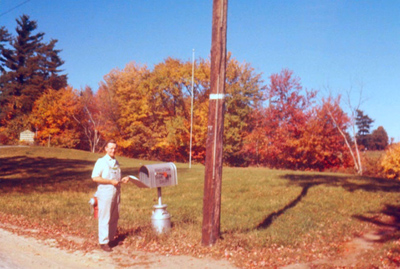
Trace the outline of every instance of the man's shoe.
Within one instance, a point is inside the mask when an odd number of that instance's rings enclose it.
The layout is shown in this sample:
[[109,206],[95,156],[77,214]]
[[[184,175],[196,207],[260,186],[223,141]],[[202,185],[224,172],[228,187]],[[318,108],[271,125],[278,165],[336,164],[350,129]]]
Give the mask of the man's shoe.
[[103,251],[107,252],[111,252],[112,250],[108,244],[101,244],[100,246]]
[[114,241],[111,241],[107,244],[111,247],[110,248],[116,247],[118,244],[117,240],[112,240]]

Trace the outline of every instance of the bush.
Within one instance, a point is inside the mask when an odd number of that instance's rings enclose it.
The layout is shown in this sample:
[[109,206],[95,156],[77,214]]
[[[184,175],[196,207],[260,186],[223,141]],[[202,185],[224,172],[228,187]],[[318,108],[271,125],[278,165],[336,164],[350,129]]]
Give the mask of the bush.
[[363,171],[363,175],[371,177],[377,177],[382,178],[386,177],[385,173],[384,173],[382,165],[381,165],[385,151],[381,150],[383,151],[367,151],[363,152],[362,157]]
[[383,169],[385,174],[387,178],[398,179],[400,179],[400,143],[399,143],[391,145],[387,151],[386,151],[381,164],[382,164]]

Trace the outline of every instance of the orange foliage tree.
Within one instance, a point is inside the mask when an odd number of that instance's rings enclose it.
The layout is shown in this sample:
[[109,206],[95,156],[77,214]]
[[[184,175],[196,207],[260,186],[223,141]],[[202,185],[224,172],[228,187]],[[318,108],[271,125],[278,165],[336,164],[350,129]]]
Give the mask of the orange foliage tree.
[[47,145],[50,139],[52,147],[53,146],[72,148],[76,147],[80,141],[80,136],[78,123],[74,120],[82,111],[78,96],[78,92],[71,87],[67,87],[56,91],[51,89],[46,91],[39,99],[35,101],[33,109],[30,115],[30,122],[37,130],[37,134],[36,141],[42,145]]
[[[349,122],[349,118],[340,107],[338,102],[332,102],[331,99],[323,100],[322,105],[314,107],[312,114],[308,121],[304,132],[299,142],[299,151],[303,152],[301,160],[304,168],[311,169],[322,170],[331,168],[346,167],[351,166],[351,161],[345,141],[339,131],[347,128]],[[335,121],[332,119],[331,114],[335,116]]]
[[[101,129],[106,138],[116,137],[122,150],[125,155],[146,158],[168,160],[178,160],[183,161],[187,159],[189,155],[190,102],[191,80],[191,63],[169,58],[163,62],[156,65],[152,71],[143,66],[133,63],[128,64],[123,70],[113,70],[105,77],[105,81],[96,94],[101,109],[100,113],[104,123]],[[202,127],[198,127],[202,124],[203,115],[206,108],[202,105],[204,90],[205,65],[202,61],[196,69],[196,80],[194,89],[196,113],[193,121],[199,123],[194,126],[194,138],[193,142],[194,148],[198,149],[201,142]],[[199,159],[203,157],[200,149],[195,156]]]
[[151,73],[150,81],[153,98],[153,111],[155,114],[155,122],[157,122],[157,134],[154,138],[155,144],[152,149],[152,153],[155,157],[170,160],[188,160],[188,153],[190,122],[190,102],[191,80],[191,73],[192,67],[176,59],[168,58],[163,62],[156,65]]
[[[122,70],[114,70],[105,76],[105,82],[96,94],[102,108],[104,123],[102,133],[107,137],[118,137],[124,155],[153,159],[187,161],[189,156],[190,126],[190,106],[192,67],[192,62],[169,58],[161,63],[156,65],[152,71],[133,63],[129,64]],[[229,59],[228,64],[226,106],[227,111],[225,123],[227,127],[225,134],[225,158],[228,163],[236,165],[244,165],[241,150],[243,146],[243,140],[249,129],[247,122],[253,108],[262,98],[261,74],[256,74],[249,64],[240,64],[234,59]],[[207,117],[208,119],[208,104],[210,69],[210,61],[201,59],[196,62],[194,88],[193,149],[193,159],[200,162],[204,161]]]
[[[348,119],[337,102],[327,101],[318,106],[315,105],[317,91],[308,91],[301,86],[300,79],[294,76],[292,71],[284,69],[281,73],[271,75],[269,85],[264,85],[260,74],[255,73],[250,64],[240,63],[228,54],[225,104],[224,161],[228,164],[238,166],[257,164],[280,168],[322,170],[328,168],[348,165],[349,160],[348,155],[344,149],[345,143],[339,131],[347,128]],[[192,62],[168,58],[151,69],[131,62],[123,70],[115,69],[105,76],[105,80],[95,95],[98,105],[98,118],[102,123],[99,129],[104,139],[115,137],[118,141],[124,155],[150,159],[157,159],[165,161],[187,161],[189,156],[190,126],[190,106]],[[204,162],[210,86],[210,61],[201,59],[196,62],[194,88],[193,149],[192,159],[199,162]],[[335,115],[336,122],[331,119],[330,114]]]
[[[140,158],[167,161],[176,161],[187,162],[189,157],[192,62],[168,58],[151,70],[144,66],[132,62],[123,69],[114,69],[104,77],[104,81],[96,93],[87,88],[80,92],[68,87],[57,91],[49,90],[35,102],[30,121],[37,129],[39,143],[45,145],[50,137],[53,146],[87,148],[93,151],[102,146],[107,139],[113,138],[117,140],[123,155]],[[240,63],[229,54],[227,65],[224,130],[224,162],[230,165],[243,166],[254,164],[278,168],[323,170],[329,168],[348,166],[350,158],[346,146],[346,135],[349,119],[339,106],[339,98],[334,100],[330,98],[315,106],[316,91],[309,91],[303,88],[298,77],[294,76],[292,71],[284,69],[280,73],[271,75],[269,85],[264,85],[260,74],[256,73],[249,63]],[[204,162],[210,86],[210,60],[199,59],[195,65],[193,134],[192,161]]]
[[106,140],[110,138],[116,138],[124,154],[128,156],[146,157],[145,153],[148,152],[152,142],[150,126],[152,122],[150,110],[152,105],[148,81],[149,71],[146,66],[141,66],[134,63],[130,63],[122,70],[115,69],[105,76],[105,83],[102,84],[96,96],[101,108],[100,113],[100,117],[103,123],[100,129]]

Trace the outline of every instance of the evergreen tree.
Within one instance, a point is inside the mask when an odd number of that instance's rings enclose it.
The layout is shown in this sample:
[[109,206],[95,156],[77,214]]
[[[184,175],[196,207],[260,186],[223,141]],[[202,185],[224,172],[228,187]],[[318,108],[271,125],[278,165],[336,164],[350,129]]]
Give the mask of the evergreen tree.
[[55,89],[53,90],[58,90],[67,86],[67,76],[58,74],[64,70],[59,69],[60,66],[63,65],[64,61],[62,61],[58,54],[62,51],[60,50],[56,50],[55,47],[57,40],[53,39],[48,44],[44,45],[40,48],[38,52],[40,59],[40,70],[42,78],[44,83],[43,87],[47,89],[48,88]]
[[37,28],[37,22],[30,20],[29,16],[24,15],[17,19],[16,37],[10,38],[7,32],[3,27],[1,30],[1,36],[3,41],[9,41],[10,48],[1,47],[1,54],[2,72],[0,78],[0,84],[1,88],[0,97],[0,126],[16,125],[9,123],[15,119],[19,119],[19,126],[22,124],[20,119],[28,115],[31,111],[34,103],[41,95],[45,90],[51,88],[57,90],[67,86],[67,76],[58,74],[63,71],[58,68],[64,63],[58,55],[60,51],[54,48],[58,40],[52,40],[48,43],[43,42],[44,33],[33,33]]
[[357,114],[356,119],[356,125],[358,129],[357,136],[357,140],[359,145],[363,145],[365,148],[369,148],[370,134],[370,130],[371,126],[374,121],[369,116],[364,114],[364,112],[360,110],[356,110]]
[[[5,71],[5,63],[6,59],[2,54],[3,52],[6,56],[7,55],[10,53],[10,50],[6,49],[6,46],[2,44],[6,44],[9,43],[11,39],[11,35],[10,35],[5,27],[0,27],[0,71],[2,75]],[[1,84],[0,86],[1,88]]]

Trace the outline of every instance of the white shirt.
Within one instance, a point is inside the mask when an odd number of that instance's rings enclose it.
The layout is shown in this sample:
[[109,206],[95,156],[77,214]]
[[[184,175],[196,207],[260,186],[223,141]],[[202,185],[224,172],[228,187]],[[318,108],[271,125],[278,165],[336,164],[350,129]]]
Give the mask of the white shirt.
[[92,178],[97,177],[101,177],[105,179],[121,181],[121,175],[120,168],[119,164],[117,160],[112,158],[107,154],[103,157],[97,160],[92,173]]

